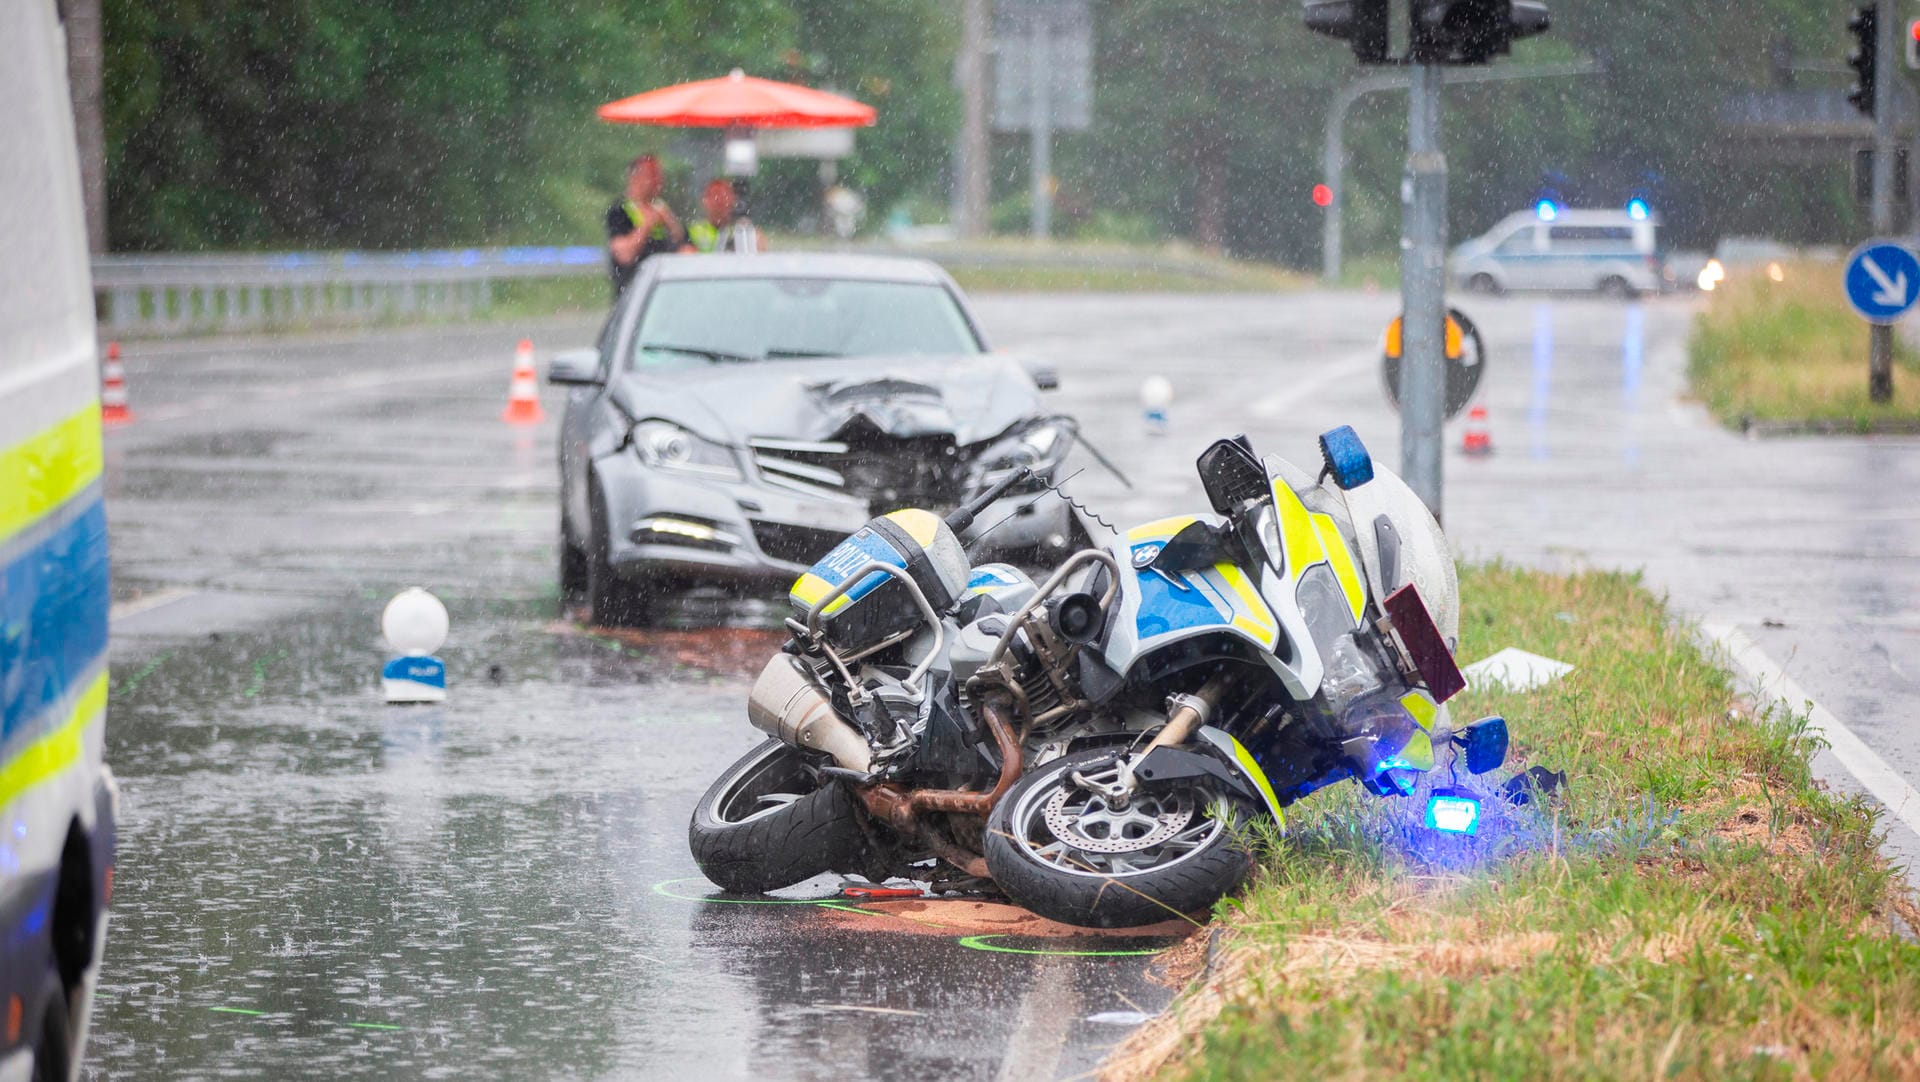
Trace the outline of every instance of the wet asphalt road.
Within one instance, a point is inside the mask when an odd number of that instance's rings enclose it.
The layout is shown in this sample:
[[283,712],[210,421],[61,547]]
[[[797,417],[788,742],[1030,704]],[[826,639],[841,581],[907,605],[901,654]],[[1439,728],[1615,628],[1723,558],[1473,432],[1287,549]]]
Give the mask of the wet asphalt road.
[[[554,583],[554,418],[531,430],[499,423],[514,339],[530,330],[542,353],[588,342],[594,327],[579,324],[128,348],[135,423],[107,437],[117,605],[109,755],[124,784],[123,827],[114,919],[88,1067],[90,1077],[469,1077],[1066,1078],[1087,1072],[1135,1012],[1154,1012],[1170,997],[1145,954],[1027,953],[1152,951],[1170,939],[1044,938],[997,912],[950,906],[896,912],[710,901],[684,849],[687,811],[716,771],[755,742],[740,710],[750,678],[776,641],[768,605],[689,607],[669,630],[610,637],[559,618]],[[1466,552],[1556,566],[1639,566],[1686,612],[1739,624],[1897,767],[1920,774],[1920,739],[1902,727],[1920,701],[1920,548],[1913,539],[1920,440],[1750,442],[1713,429],[1679,399],[1686,305],[1483,299],[1467,305],[1489,339],[1494,456],[1448,459],[1448,526]],[[1058,400],[1133,478],[1131,493],[1092,467],[1072,487],[1115,522],[1159,516],[1199,502],[1191,460],[1213,436],[1247,430],[1262,450],[1310,461],[1317,431],[1353,422],[1384,462],[1397,461],[1397,426],[1379,397],[1377,337],[1395,302],[1353,293],[1271,297],[987,297],[978,306],[995,344],[1055,360],[1063,374]],[[434,588],[453,612],[446,706],[392,709],[377,702],[378,612],[388,595],[413,583]],[[1146,437],[1135,400],[1140,379],[1166,373],[1179,389],[1167,435]]]

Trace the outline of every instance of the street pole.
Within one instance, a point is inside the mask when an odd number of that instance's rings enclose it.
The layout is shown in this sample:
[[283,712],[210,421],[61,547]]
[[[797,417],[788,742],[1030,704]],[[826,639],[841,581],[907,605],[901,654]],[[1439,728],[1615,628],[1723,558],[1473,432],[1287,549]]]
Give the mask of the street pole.
[[[1876,18],[1874,110],[1874,149],[1872,167],[1871,226],[1876,237],[1890,236],[1894,226],[1893,199],[1895,157],[1895,137],[1893,120],[1895,64],[1895,28],[1898,12],[1895,0],[1876,0]],[[1870,326],[1869,398],[1874,402],[1888,402],[1892,396],[1893,327],[1876,323]]]
[[1052,190],[1051,147],[1051,53],[1050,28],[1043,9],[1036,9],[1029,25],[1028,51],[1032,190],[1031,194],[1030,231],[1034,239],[1045,240],[1050,236]]
[[1435,64],[1419,64],[1411,69],[1409,117],[1409,152],[1403,184],[1402,270],[1403,322],[1403,363],[1401,379],[1401,475],[1438,520],[1442,517],[1442,422],[1443,418],[1447,164],[1441,145],[1442,68]]
[[989,192],[989,144],[986,63],[988,28],[988,0],[962,0],[962,29],[958,73],[963,102],[963,122],[958,146],[956,216],[956,232],[964,239],[978,238],[986,233]]

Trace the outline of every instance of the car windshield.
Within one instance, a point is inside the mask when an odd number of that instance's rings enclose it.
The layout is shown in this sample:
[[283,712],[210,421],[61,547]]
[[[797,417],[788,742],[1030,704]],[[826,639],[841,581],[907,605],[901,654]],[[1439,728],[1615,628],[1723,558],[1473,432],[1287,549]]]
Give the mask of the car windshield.
[[733,278],[662,282],[651,291],[638,326],[630,367],[637,368],[798,358],[922,354],[978,354],[981,347],[952,293],[942,285],[810,278]]

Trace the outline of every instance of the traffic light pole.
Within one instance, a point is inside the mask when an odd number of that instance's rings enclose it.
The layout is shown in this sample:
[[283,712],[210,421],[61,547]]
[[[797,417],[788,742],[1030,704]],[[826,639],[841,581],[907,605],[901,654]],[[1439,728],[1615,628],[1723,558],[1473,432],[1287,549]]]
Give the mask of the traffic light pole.
[[1409,151],[1404,179],[1401,271],[1404,319],[1401,388],[1401,476],[1439,520],[1442,516],[1442,426],[1445,373],[1444,357],[1447,164],[1441,145],[1442,68],[1435,64],[1418,64],[1410,68]]
[[[1874,149],[1871,178],[1872,186],[1871,223],[1874,236],[1885,237],[1892,233],[1894,226],[1894,208],[1893,204],[1895,156],[1894,109],[1895,42],[1898,14],[1895,0],[1876,0],[1875,65],[1878,73],[1874,86]],[[1873,324],[1870,329],[1869,397],[1872,402],[1888,402],[1892,397],[1893,329],[1891,325]]]

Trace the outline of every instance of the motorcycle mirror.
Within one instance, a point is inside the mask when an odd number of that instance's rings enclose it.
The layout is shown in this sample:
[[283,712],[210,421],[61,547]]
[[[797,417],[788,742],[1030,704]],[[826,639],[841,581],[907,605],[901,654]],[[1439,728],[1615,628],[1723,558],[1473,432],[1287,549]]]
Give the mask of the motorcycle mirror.
[[1253,452],[1247,438],[1243,435],[1234,438],[1218,440],[1199,456],[1196,467],[1213,509],[1220,514],[1228,514],[1246,500],[1265,498],[1270,494],[1270,481],[1265,469]]

